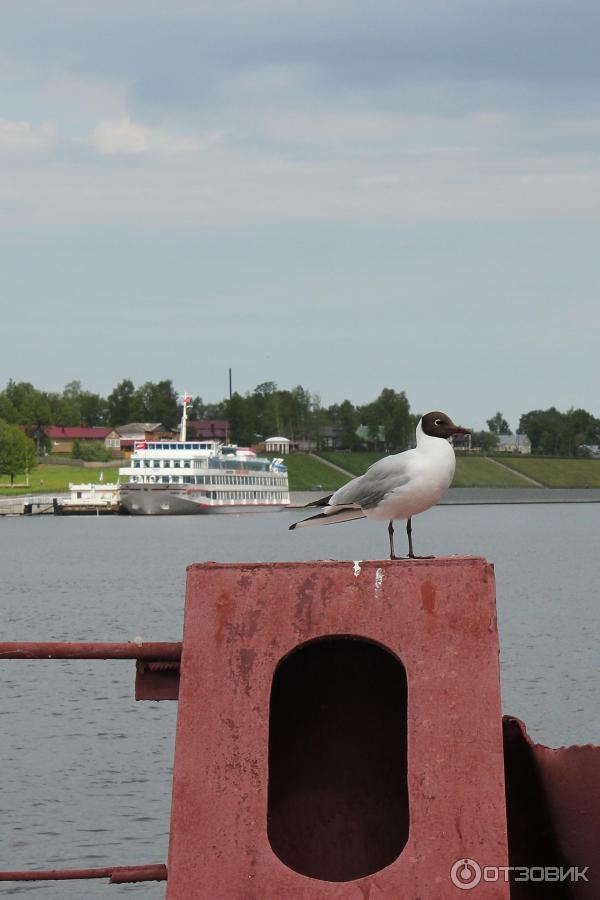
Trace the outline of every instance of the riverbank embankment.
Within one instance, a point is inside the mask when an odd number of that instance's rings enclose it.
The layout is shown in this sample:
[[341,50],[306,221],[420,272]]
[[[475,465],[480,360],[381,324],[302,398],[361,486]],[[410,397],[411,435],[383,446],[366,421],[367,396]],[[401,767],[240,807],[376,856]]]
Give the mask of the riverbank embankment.
[[[600,503],[600,489],[595,488],[450,488],[439,505],[504,504],[563,503]],[[306,491],[290,492],[293,507],[303,506],[326,495],[321,492]]]
[[[600,489],[592,488],[573,488],[567,489],[549,488],[450,488],[439,505],[488,505],[531,504],[600,503]],[[50,494],[42,495],[24,495],[12,498],[0,497],[0,516],[18,516],[26,513],[41,514],[50,514],[54,513],[55,499],[60,505],[68,495],[63,493]],[[291,509],[301,509],[327,495],[321,491],[290,491]]]

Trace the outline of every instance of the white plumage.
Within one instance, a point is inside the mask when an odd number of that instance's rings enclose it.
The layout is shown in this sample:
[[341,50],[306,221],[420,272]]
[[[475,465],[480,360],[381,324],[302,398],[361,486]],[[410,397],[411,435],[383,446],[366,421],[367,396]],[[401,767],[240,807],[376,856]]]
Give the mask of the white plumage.
[[444,413],[432,412],[421,418],[416,429],[416,448],[383,458],[372,465],[365,474],[350,481],[328,498],[311,505],[324,505],[321,513],[294,524],[291,528],[337,523],[363,517],[389,521],[390,557],[395,558],[393,543],[393,520],[406,520],[409,545],[409,557],[413,558],[411,517],[426,510],[437,503],[451,484],[455,469],[455,453],[447,438],[457,433],[467,433],[467,429],[455,425]]

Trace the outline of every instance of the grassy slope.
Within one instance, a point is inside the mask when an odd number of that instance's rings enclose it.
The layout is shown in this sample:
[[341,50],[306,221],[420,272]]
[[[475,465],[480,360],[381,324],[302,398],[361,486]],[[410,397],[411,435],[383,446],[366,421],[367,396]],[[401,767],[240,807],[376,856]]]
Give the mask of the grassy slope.
[[[454,487],[469,487],[473,486],[490,487],[525,487],[530,486],[519,476],[501,468],[485,457],[458,457],[456,473],[453,483]],[[381,454],[375,452],[349,453],[327,451],[320,454],[324,458],[358,475],[362,475],[372,463],[381,458]]]
[[509,471],[497,465],[491,460],[485,457],[457,457],[456,473],[452,485],[454,487],[507,487],[522,488],[526,487],[535,488],[535,486],[527,482],[517,474]]
[[[600,488],[600,460],[529,458],[502,457],[500,461],[509,468],[514,470],[514,474],[500,467],[485,457],[458,457],[453,487],[533,487],[517,475],[520,472],[550,487],[593,487]],[[58,466],[49,464],[36,467],[30,476],[29,487],[10,488],[9,479],[4,476],[0,477],[0,495],[11,496],[27,493],[60,492],[68,490],[68,482],[99,482],[100,472],[104,471],[104,483],[117,481],[117,469],[109,466],[102,469],[88,469],[72,466]],[[309,490],[316,485],[321,485],[324,490],[335,490],[348,480],[342,473],[306,454],[293,454],[286,459],[291,490]],[[327,451],[320,455],[356,475],[362,474],[381,455],[377,453],[347,453]],[[15,482],[25,482],[24,476],[16,476]]]
[[[20,487],[10,488],[10,479],[5,476],[0,476],[0,495],[11,496],[27,493],[61,492],[68,491],[69,482],[80,483],[99,483],[100,472],[104,472],[103,482],[116,482],[118,475],[118,469],[110,466],[100,469],[91,469],[74,466],[43,464],[36,467],[29,476],[29,487]],[[25,476],[16,476],[14,481],[23,484],[25,480]]]
[[370,465],[382,457],[380,452],[351,452],[329,451],[322,451],[318,454],[325,459],[356,475],[362,475]]
[[510,457],[502,460],[505,465],[534,479],[549,487],[558,488],[582,488],[591,487],[600,488],[600,460],[536,458],[522,458]]
[[320,485],[325,490],[335,490],[348,481],[348,477],[333,469],[325,463],[318,460],[306,454],[297,453],[286,457],[285,462],[288,469],[290,490],[310,490],[313,486]]

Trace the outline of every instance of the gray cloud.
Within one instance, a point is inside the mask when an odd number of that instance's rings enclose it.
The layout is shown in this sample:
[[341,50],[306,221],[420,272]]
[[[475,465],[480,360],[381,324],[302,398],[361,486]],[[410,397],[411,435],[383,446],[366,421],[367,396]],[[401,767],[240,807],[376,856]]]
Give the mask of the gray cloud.
[[[410,2],[235,0],[227,3],[56,0],[53,4],[11,4],[4,10],[0,45],[0,258],[3,296],[19,298],[3,321],[15,334],[37,322],[27,358],[15,345],[4,349],[0,373],[56,387],[75,377],[104,392],[120,377],[171,377],[209,400],[224,394],[219,368],[233,363],[240,390],[272,377],[288,387],[300,381],[332,401],[347,395],[366,401],[385,384],[407,388],[415,405],[470,409],[474,425],[501,407],[513,422],[523,406],[584,404],[600,412],[589,374],[596,355],[591,337],[598,328],[596,255],[600,185],[598,87],[600,5],[582,0]],[[110,347],[111,371],[89,351],[90,333],[95,346]],[[164,336],[184,321],[183,337],[165,345]]]

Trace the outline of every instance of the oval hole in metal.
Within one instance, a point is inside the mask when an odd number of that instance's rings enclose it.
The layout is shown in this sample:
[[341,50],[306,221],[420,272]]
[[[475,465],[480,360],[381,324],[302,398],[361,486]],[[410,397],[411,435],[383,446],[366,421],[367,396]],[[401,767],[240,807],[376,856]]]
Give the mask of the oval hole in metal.
[[271,693],[269,735],[268,835],[273,851],[286,866],[305,876],[332,882],[351,881],[377,872],[397,859],[408,840],[409,824],[407,773],[407,681],[404,666],[394,654],[372,642],[354,637],[340,636],[319,639],[302,646],[281,661],[274,674]]

